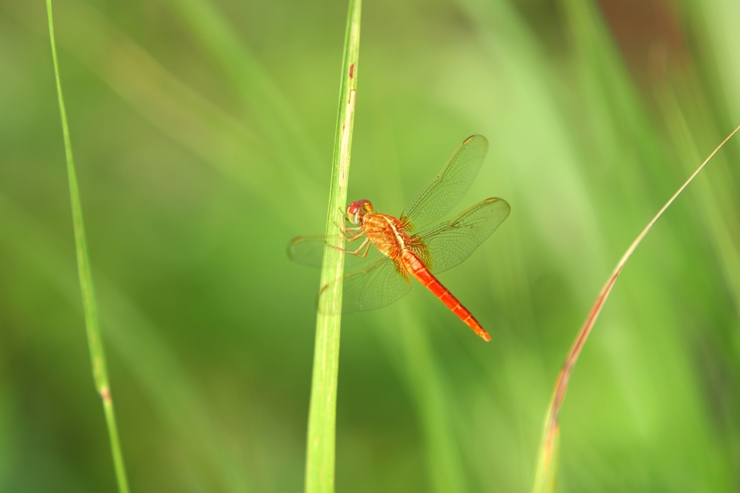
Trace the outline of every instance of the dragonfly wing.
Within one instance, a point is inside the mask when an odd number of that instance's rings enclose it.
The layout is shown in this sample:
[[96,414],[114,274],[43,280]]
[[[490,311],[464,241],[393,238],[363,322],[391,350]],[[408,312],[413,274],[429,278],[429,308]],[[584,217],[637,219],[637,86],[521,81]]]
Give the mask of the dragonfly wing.
[[290,259],[295,262],[313,267],[320,267],[323,259],[324,251],[326,244],[326,236],[322,235],[314,235],[310,236],[301,236],[292,239],[288,245],[287,252]]
[[465,140],[446,164],[438,175],[416,195],[406,207],[402,214],[402,218],[408,219],[411,224],[417,227],[429,224],[442,217],[458,204],[478,174],[488,149],[488,142],[486,138],[480,135],[473,135]]
[[489,198],[473,206],[451,220],[420,232],[417,236],[421,238],[426,248],[426,252],[421,251],[419,255],[427,253],[431,263],[427,267],[434,273],[442,272],[455,266],[467,259],[481,243],[487,239],[510,214],[510,206],[505,200],[498,198]]
[[408,277],[398,273],[395,263],[390,259],[385,257],[364,268],[359,268],[345,275],[343,282],[343,313],[350,313],[381,308],[399,299],[409,292],[411,285]]

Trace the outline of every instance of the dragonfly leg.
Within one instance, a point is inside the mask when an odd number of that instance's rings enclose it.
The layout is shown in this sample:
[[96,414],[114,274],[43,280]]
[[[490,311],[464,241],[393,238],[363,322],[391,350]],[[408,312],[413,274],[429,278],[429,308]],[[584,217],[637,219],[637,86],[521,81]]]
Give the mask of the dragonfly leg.
[[[357,256],[363,258],[365,258],[369,252],[370,242],[369,238],[365,238],[365,239],[359,247],[354,251],[350,252],[345,250],[346,253],[349,253]],[[364,251],[361,253],[358,252],[364,248]]]
[[[369,238],[365,238],[365,239],[356,250],[350,250],[339,247],[332,245],[328,245],[333,248],[337,249],[347,254],[351,254],[363,258],[365,258],[369,252],[370,242]],[[363,253],[360,251],[364,249]]]
[[[349,242],[352,242],[364,235],[364,229],[362,226],[350,227],[343,227],[337,224],[337,226],[342,233]],[[356,231],[358,233],[352,233]]]
[[352,242],[358,239],[364,235],[365,233],[366,232],[362,231],[356,234],[352,235],[345,232],[345,237],[347,241]]

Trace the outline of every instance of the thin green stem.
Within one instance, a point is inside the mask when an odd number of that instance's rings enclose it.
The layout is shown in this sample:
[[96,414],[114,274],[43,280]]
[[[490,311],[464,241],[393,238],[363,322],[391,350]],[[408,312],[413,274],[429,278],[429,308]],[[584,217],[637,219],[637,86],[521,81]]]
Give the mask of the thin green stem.
[[[320,298],[318,311],[309,417],[305,488],[306,493],[330,493],[334,490],[336,405],[341,317],[342,295],[341,277],[344,269],[344,255],[336,248],[326,247],[321,275],[321,286],[325,287]],[[358,70],[361,0],[350,0],[341,76],[339,106],[335,139],[326,232],[333,240],[333,246],[341,246],[343,242],[342,234],[335,225],[343,222],[342,211],[346,203],[348,178]]]
[[73,159],[71,142],[62,91],[55,41],[51,0],[46,1],[51,46],[65,150],[77,257],[79,279],[82,295],[85,320],[95,386],[102,399],[108,429],[119,492],[125,493],[129,491],[122,452],[120,446],[113,403],[108,379],[105,355],[99,325],[98,314],[84,230],[81,202]]
[[633,253],[657,221],[675,200],[703,169],[706,165],[733,135],[740,131],[740,126],[734,129],[712,152],[671,197],[651,220],[628,248],[621,258],[599,294],[575,340],[572,345],[557,379],[544,424],[533,488],[533,493],[547,493],[555,491],[559,449],[559,415],[568,387],[569,379],[583,347],[620,273]]

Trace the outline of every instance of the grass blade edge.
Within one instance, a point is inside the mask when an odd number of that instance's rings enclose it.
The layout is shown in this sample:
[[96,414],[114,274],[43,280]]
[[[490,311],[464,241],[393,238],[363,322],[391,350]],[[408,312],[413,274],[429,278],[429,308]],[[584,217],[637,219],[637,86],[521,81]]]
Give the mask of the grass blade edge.
[[84,228],[81,202],[73,159],[72,149],[61,84],[55,40],[51,0],[46,1],[50,40],[64,143],[69,185],[77,258],[79,280],[82,294],[86,330],[89,346],[95,387],[102,400],[109,436],[114,466],[119,492],[125,493],[129,491],[123,456],[120,443],[107,371],[107,367],[99,324],[98,312],[95,296]]
[[[341,317],[342,289],[341,281],[344,265],[344,255],[339,249],[326,246],[321,273],[321,287],[328,286],[320,296],[317,321],[308,427],[305,491],[309,493],[330,493],[334,491],[336,405]],[[347,25],[340,83],[340,96],[334,147],[329,205],[327,214],[326,235],[334,239],[333,247],[343,246],[343,236],[335,225],[343,222],[343,211],[346,201],[355,105],[359,50],[361,0],[349,0]]]
[[730,138],[740,130],[739,125],[719,144],[656,214],[628,248],[619,261],[597,298],[567,355],[565,362],[558,376],[550,403],[546,414],[535,473],[533,489],[533,493],[555,492],[558,456],[559,432],[558,416],[567,391],[568,381],[580,353],[611,290],[624,266],[634,251],[657,221],[667,209]]

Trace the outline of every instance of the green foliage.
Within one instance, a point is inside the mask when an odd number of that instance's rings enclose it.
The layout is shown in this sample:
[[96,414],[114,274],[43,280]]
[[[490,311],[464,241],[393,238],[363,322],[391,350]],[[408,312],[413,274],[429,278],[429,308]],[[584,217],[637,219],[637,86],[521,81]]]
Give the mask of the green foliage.
[[98,311],[85,233],[81,201],[74,163],[72,147],[61,82],[54,32],[52,4],[51,0],[46,0],[50,42],[65,151],[72,212],[79,282],[81,289],[86,330],[89,348],[94,383],[102,402],[111,445],[111,449],[119,493],[129,492],[123,456],[120,445],[111,390],[110,386],[103,342],[101,337]]
[[321,294],[319,298],[308,426],[305,491],[309,493],[333,493],[335,484],[335,437],[341,317],[344,256],[339,249],[344,246],[343,235],[337,226],[344,223],[344,207],[346,203],[357,89],[361,14],[361,0],[351,0],[349,4],[342,67],[329,198],[325,234],[334,241],[325,247],[321,273]]
[[[740,122],[733,1],[655,3],[650,11],[634,11],[624,2],[581,2],[436,2],[414,1],[364,4],[362,70],[357,100],[349,199],[369,198],[379,211],[396,213],[440,168],[463,137],[480,132],[492,145],[482,171],[459,211],[485,197],[502,196],[512,205],[512,215],[470,259],[440,277],[493,336],[486,345],[420,286],[390,308],[344,318],[336,420],[336,490],[341,491],[528,491],[532,484],[544,412],[566,353],[605,279],[634,237],[708,153]],[[122,2],[71,0],[54,5],[56,36],[85,223],[124,456],[133,491],[300,491],[303,487],[319,273],[288,262],[284,249],[290,237],[324,231],[347,4],[212,1]],[[740,446],[740,253],[739,141],[730,141],[652,230],[627,264],[578,362],[560,418],[558,491],[736,491]],[[98,396],[92,392],[67,188],[45,13],[41,3],[1,0],[0,232],[0,384],[0,491],[112,491],[116,483]]]

